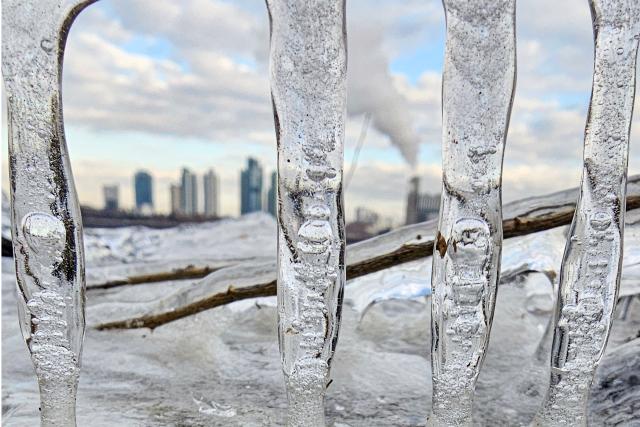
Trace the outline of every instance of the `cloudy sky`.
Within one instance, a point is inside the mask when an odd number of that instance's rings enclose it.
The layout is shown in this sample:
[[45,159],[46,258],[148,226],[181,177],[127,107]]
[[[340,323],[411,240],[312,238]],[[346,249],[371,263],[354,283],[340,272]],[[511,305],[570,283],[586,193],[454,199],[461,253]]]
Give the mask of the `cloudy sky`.
[[[81,203],[102,207],[102,184],[119,183],[121,204],[129,208],[133,204],[132,175],[137,169],[146,168],[154,175],[156,208],[163,213],[169,210],[169,185],[179,178],[179,168],[186,166],[200,173],[213,167],[221,178],[221,214],[239,214],[239,172],[249,154],[259,158],[267,173],[275,168],[275,142],[267,76],[268,18],[263,0],[102,0],[86,9],[74,23],[66,49],[63,91],[67,138]],[[347,0],[349,58],[348,117],[344,168],[348,171],[365,112],[372,112],[373,120],[353,178],[345,194],[348,218],[358,206],[366,206],[400,222],[403,218],[407,179],[416,170],[423,179],[423,188],[437,194],[440,190],[441,132],[440,94],[445,28],[441,0]],[[590,91],[593,54],[592,30],[587,0],[517,0],[518,81],[504,164],[504,197],[506,201],[576,186],[580,176],[583,132]],[[629,173],[640,173],[640,122],[635,120]],[[3,189],[7,189],[6,154],[3,154]],[[6,153],[6,125],[1,151]]]

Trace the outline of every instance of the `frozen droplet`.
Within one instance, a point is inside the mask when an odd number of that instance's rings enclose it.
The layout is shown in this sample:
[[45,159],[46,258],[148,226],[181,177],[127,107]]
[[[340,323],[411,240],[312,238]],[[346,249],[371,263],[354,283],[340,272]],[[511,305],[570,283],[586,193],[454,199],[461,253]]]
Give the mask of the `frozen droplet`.
[[57,218],[50,214],[41,212],[34,212],[24,216],[22,229],[26,240],[30,248],[37,253],[43,253],[48,252],[52,254],[55,251],[61,251],[64,249],[66,232],[63,222]]
[[236,410],[229,405],[222,404],[212,400],[207,400],[203,397],[199,399],[193,396],[193,400],[198,406],[198,411],[202,414],[214,416],[224,418],[233,418],[236,414]]
[[318,243],[322,243],[326,241],[331,239],[333,235],[330,224],[325,220],[309,220],[303,224],[298,233],[299,237],[306,240],[310,242]]
[[52,40],[48,38],[43,38],[40,43],[41,48],[45,51],[45,52],[50,53],[52,52],[54,48],[54,44]]
[[593,214],[590,221],[591,226],[596,230],[603,231],[607,229],[611,225],[612,219],[610,214],[606,212],[601,211]]
[[326,205],[319,203],[314,203],[305,209],[304,215],[309,218],[321,220],[325,220],[329,219],[330,215],[330,210]]
[[447,252],[453,263],[457,273],[464,277],[468,277],[471,273],[477,275],[481,274],[480,270],[485,266],[488,261],[487,255],[490,249],[490,234],[488,226],[483,220],[472,218],[461,218],[454,225],[451,238],[449,241],[449,248]]
[[335,169],[321,165],[311,165],[306,171],[307,176],[312,180],[318,182],[322,181],[325,179],[330,179],[335,177],[336,173]]

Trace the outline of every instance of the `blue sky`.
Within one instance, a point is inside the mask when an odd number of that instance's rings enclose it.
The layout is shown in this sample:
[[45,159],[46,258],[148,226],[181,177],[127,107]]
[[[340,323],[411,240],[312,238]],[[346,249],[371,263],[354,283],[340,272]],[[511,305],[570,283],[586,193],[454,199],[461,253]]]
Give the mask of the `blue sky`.
[[[179,169],[185,165],[200,174],[213,167],[221,178],[221,212],[226,215],[239,214],[239,173],[248,154],[260,159],[267,174],[275,167],[276,153],[267,75],[268,22],[263,0],[222,1],[218,0],[102,0],[86,9],[74,24],[68,41],[65,62],[63,101],[68,143],[81,203],[101,207],[103,184],[119,183],[123,207],[131,207],[133,199],[131,184],[133,172],[143,167],[154,175],[156,208],[161,212],[169,211],[169,185],[178,179]],[[373,111],[390,126],[370,129],[357,169],[345,198],[349,218],[358,206],[366,206],[398,222],[402,222],[407,181],[413,170],[405,159],[417,150],[417,169],[427,190],[440,192],[440,78],[443,60],[445,30],[441,0],[354,0],[347,3],[349,47],[349,112],[344,167],[348,170],[365,111]],[[518,5],[518,83],[505,159],[504,185],[505,201],[578,185],[585,116],[590,92],[593,44],[587,0],[519,0]],[[640,170],[638,151],[632,148],[630,172]],[[3,189],[7,188],[6,159],[4,155]],[[7,151],[5,127],[2,150]]]

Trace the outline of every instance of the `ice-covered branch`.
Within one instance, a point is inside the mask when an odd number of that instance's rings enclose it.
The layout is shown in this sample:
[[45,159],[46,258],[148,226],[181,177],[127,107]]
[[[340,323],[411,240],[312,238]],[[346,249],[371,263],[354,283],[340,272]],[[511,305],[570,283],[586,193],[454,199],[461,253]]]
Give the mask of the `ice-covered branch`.
[[566,247],[560,277],[560,283],[555,316],[555,329],[552,348],[550,386],[541,410],[534,424],[539,426],[586,425],[586,406],[591,383],[607,343],[617,298],[621,273],[629,140],[635,90],[636,61],[640,31],[640,3],[636,0],[590,0],[595,40],[595,61],[592,94],[585,135],[583,172],[579,198]]
[[502,162],[515,82],[515,0],[444,0],[447,34],[443,83],[443,190],[437,239],[438,255],[433,257],[432,290],[432,349],[431,353],[433,388],[432,414],[428,423],[435,426],[471,425],[474,390],[488,343],[496,296],[503,234],[501,196]]
[[306,2],[286,0],[268,0],[268,6],[271,23],[271,43],[270,58],[271,86],[278,150],[278,285],[279,341],[289,405],[288,426],[324,426],[324,396],[339,329],[342,295],[345,278],[344,258],[345,242],[342,189],[344,126],[346,114],[346,45],[344,0],[317,0]]
[[[153,328],[223,305],[245,299],[276,295],[276,265],[274,261],[244,263],[217,271],[185,290],[179,291],[160,301],[135,313],[110,314],[98,320],[97,329]],[[352,279],[397,265],[431,256],[437,225],[434,220],[401,228],[377,237],[349,246],[347,252],[347,279]],[[506,239],[569,224],[573,215],[577,194],[577,188],[545,196],[526,199],[504,205],[503,233]],[[640,208],[640,175],[629,178],[627,201],[627,210]]]
[[7,92],[9,119],[9,157],[13,246],[19,295],[19,309],[22,332],[30,351],[40,389],[42,426],[75,426],[75,400],[84,330],[84,266],[81,218],[67,153],[62,120],[61,91],[62,62],[67,34],[74,18],[90,1],[37,0],[7,0],[2,3],[2,71]]

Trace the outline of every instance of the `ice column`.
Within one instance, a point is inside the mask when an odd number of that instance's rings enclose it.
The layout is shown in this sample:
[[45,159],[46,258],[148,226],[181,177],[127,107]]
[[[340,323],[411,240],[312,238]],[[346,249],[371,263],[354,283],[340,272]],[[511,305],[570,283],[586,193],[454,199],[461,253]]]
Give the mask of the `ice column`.
[[590,387],[607,342],[617,299],[622,262],[623,233],[629,140],[635,90],[636,60],[640,30],[640,2],[636,0],[590,0],[595,40],[595,60],[592,93],[585,134],[583,170],[580,195],[564,254],[555,317],[555,328],[552,348],[550,388],[534,424],[541,426],[586,425],[586,408]]
[[12,230],[21,328],[32,358],[40,390],[42,426],[75,426],[75,404],[84,329],[84,268],[81,218],[64,137],[61,100],[62,62],[66,37],[73,19],[91,1],[37,0],[2,0],[2,70],[7,94],[9,115],[9,160],[11,195]]
[[443,187],[438,234],[433,259],[432,288],[432,355],[433,403],[429,424],[435,426],[471,426],[474,389],[488,342],[495,303],[502,241],[501,182],[503,153],[514,91],[516,63],[515,52],[515,0],[444,0],[447,26],[447,37],[443,81]]
[[289,405],[288,425],[293,426],[324,426],[324,394],[329,381],[329,371],[338,336],[343,288],[345,280],[344,258],[345,243],[342,186],[344,126],[346,113],[346,54],[344,0],[267,0],[271,22],[271,85],[278,150],[278,291],[279,339]]

